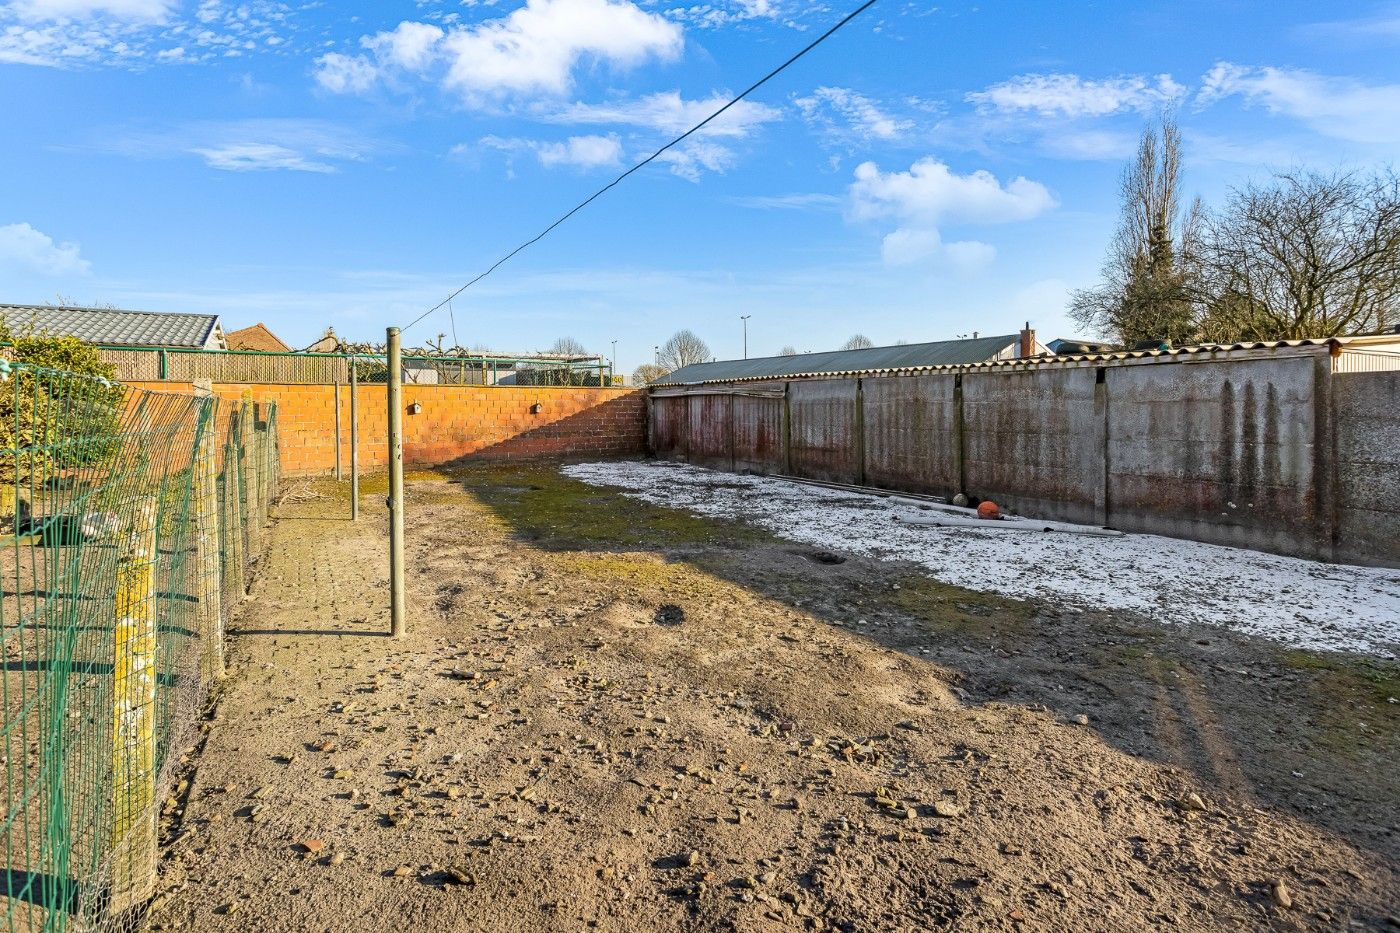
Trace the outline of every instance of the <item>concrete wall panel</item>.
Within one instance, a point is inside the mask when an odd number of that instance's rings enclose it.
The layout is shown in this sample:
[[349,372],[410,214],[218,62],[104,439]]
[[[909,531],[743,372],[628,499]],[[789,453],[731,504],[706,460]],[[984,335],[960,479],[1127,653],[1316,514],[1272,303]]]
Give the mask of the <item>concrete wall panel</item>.
[[1318,541],[1319,518],[1314,477],[1317,428],[1314,360],[1307,358],[1117,367],[1106,370],[1110,404],[1108,434],[1109,511],[1113,527],[1311,556],[1327,543]]
[[955,377],[949,373],[916,377],[878,377],[863,380],[865,455],[865,475],[867,485],[950,496],[957,492]]
[[1095,443],[1097,424],[1094,402],[1096,369],[1062,369],[980,374],[964,377],[965,475],[968,495],[992,500],[1016,512],[1047,519],[1092,523],[1095,519],[1096,494],[1103,482],[1102,452]]
[[1336,455],[1338,475],[1338,560],[1390,566],[1400,565],[1400,371],[1339,374],[1332,379],[1337,431]]
[[791,422],[791,461],[794,474],[815,479],[847,483],[858,483],[860,472],[859,444],[856,439],[856,405],[858,381],[854,379],[793,381],[790,385],[789,407]]

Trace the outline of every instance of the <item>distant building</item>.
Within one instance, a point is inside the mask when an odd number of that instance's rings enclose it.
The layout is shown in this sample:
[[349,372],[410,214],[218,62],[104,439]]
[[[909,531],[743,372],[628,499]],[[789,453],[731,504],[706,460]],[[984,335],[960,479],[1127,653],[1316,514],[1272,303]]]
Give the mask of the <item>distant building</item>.
[[301,351],[312,353],[336,353],[341,351],[343,344],[333,328],[328,326],[323,336]]
[[31,333],[74,337],[91,344],[120,347],[219,350],[228,348],[218,315],[156,312],[83,307],[0,304],[0,319],[15,334]]
[[833,375],[855,375],[988,362],[1052,354],[1050,349],[1036,341],[1035,332],[1028,326],[1021,333],[851,350],[842,350],[785,356],[691,364],[655,381],[653,385],[675,385],[725,381]]
[[228,350],[245,351],[278,352],[291,352],[292,348],[275,335],[267,326],[260,322],[251,326],[230,332],[225,336]]
[[1083,355],[1114,352],[1122,348],[1114,344],[1098,341],[1092,341],[1075,338],[1058,338],[1047,343],[1048,349],[1055,355]]

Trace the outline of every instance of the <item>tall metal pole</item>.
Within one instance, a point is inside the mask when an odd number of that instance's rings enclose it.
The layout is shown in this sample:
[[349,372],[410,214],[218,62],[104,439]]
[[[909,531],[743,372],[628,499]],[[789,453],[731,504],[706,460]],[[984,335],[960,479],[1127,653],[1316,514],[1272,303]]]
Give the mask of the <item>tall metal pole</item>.
[[747,360],[747,322],[751,315],[744,315],[740,317],[743,324],[743,358]]
[[358,414],[358,380],[356,362],[352,357],[350,372],[350,451],[351,493],[351,521],[359,521],[359,465],[358,461],[359,445]]
[[390,515],[390,571],[391,632],[394,638],[401,638],[406,634],[404,583],[404,495],[402,433],[402,369],[399,327],[389,327],[387,333],[388,370],[389,488],[388,504]]

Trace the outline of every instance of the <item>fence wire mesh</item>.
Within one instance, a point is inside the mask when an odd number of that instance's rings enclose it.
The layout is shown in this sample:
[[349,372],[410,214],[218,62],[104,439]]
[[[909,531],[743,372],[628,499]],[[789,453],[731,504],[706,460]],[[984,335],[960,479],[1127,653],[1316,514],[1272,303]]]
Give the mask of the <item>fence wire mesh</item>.
[[198,718],[210,680],[222,672],[223,609],[239,596],[278,482],[276,407],[260,412],[248,401],[221,407],[212,396],[138,390],[95,377],[0,362],[0,675],[0,700],[4,706],[3,770],[8,796],[3,826],[6,863],[0,903],[5,930],[107,929],[131,924],[153,893],[162,820],[179,806],[169,785],[185,734]]
[[[353,366],[360,382],[387,382],[387,361],[382,353],[344,353],[330,354],[175,350],[102,347],[101,358],[115,367],[117,379],[138,382],[152,381],[334,385],[348,383]],[[599,358],[569,360],[405,354],[403,358],[404,384],[559,386],[613,386],[611,366]]]

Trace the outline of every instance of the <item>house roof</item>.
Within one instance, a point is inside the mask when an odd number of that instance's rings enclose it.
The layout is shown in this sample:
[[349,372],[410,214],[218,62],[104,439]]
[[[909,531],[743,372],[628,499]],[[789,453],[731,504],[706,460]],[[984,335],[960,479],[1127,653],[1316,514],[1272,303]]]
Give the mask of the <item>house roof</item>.
[[218,315],[135,311],[76,307],[0,304],[0,318],[13,332],[31,329],[37,333],[74,336],[87,343],[141,347],[204,348],[219,342],[219,319]]
[[289,352],[293,349],[281,340],[263,323],[259,322],[251,326],[227,333],[226,339],[229,350],[278,352]]
[[1019,344],[1019,334],[817,353],[693,364],[678,369],[653,385],[673,385],[728,381],[925,368],[988,362]]

